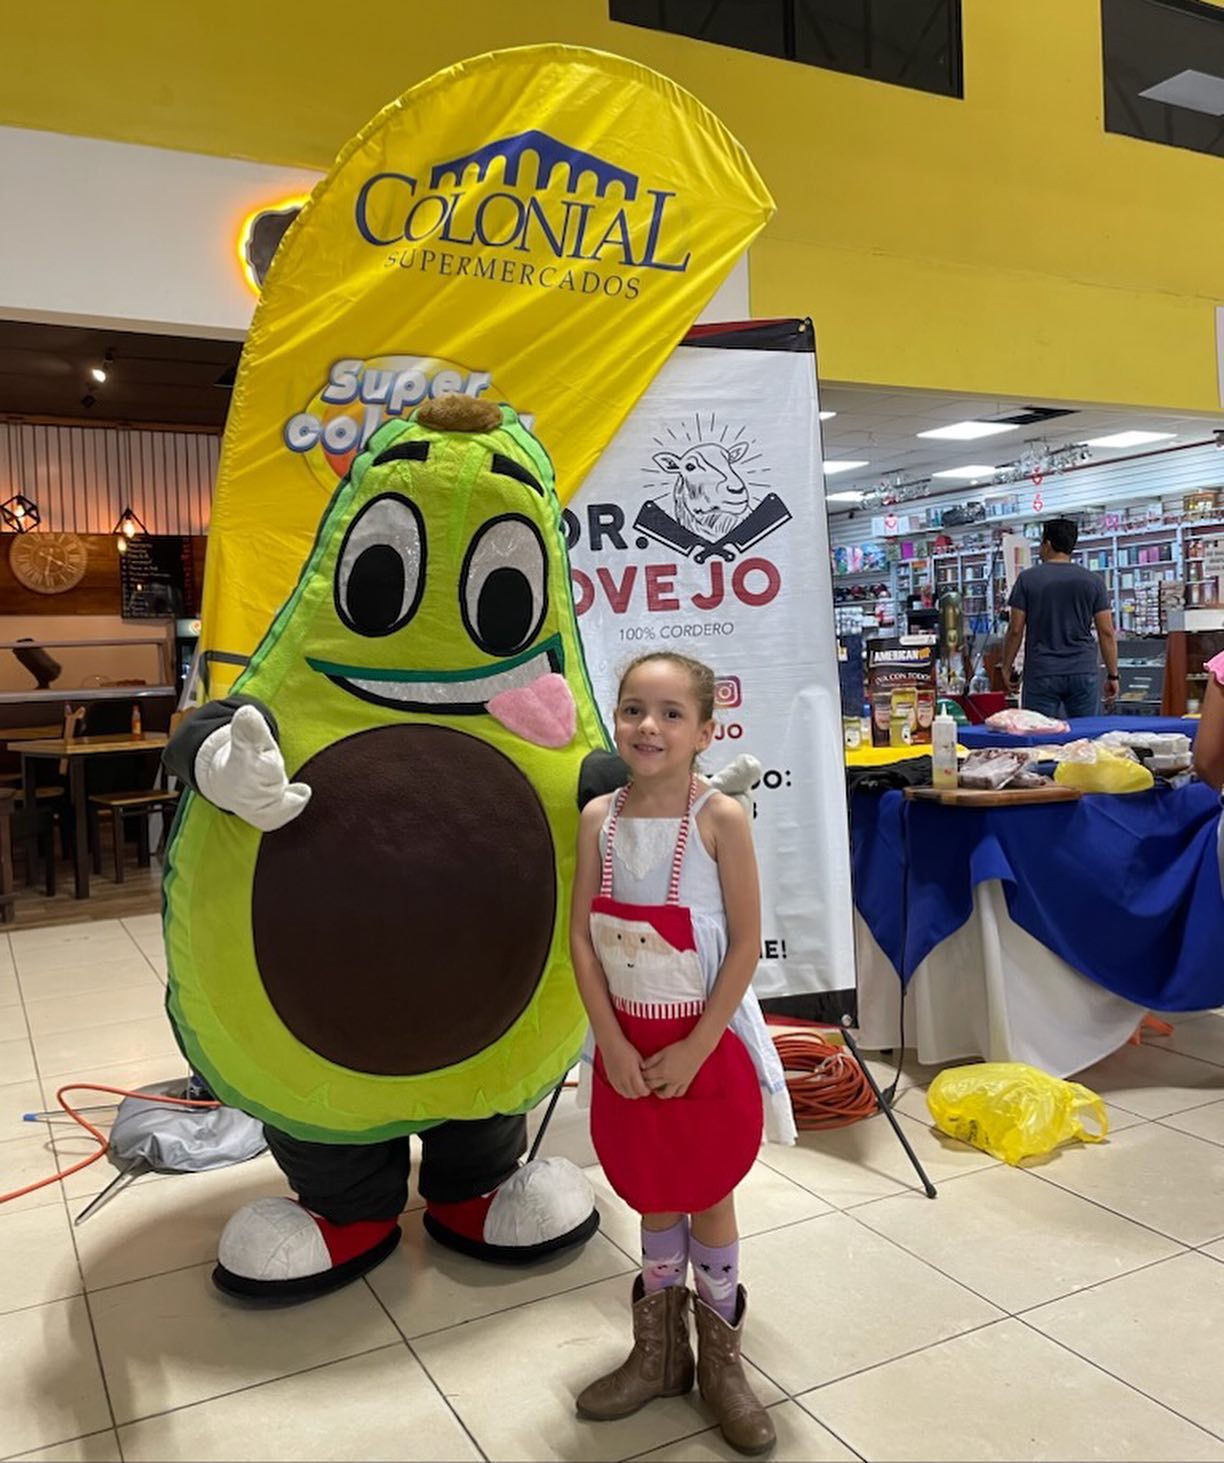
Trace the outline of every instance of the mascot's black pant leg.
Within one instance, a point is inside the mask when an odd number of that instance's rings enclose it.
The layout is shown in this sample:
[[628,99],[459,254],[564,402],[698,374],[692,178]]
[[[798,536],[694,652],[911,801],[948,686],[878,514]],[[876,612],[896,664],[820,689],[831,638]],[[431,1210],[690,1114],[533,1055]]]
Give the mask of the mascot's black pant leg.
[[337,1225],[361,1221],[398,1218],[407,1203],[410,1150],[408,1137],[361,1145],[316,1143],[297,1139],[265,1125],[265,1133],[272,1155],[304,1207]]
[[[298,1139],[265,1125],[265,1133],[272,1155],[305,1208],[337,1224],[398,1217],[407,1202],[410,1150],[408,1137],[366,1144],[323,1144]],[[491,1191],[514,1172],[527,1146],[527,1124],[525,1115],[496,1116],[487,1119],[441,1124],[422,1133],[423,1158],[419,1186],[422,1197],[433,1203],[458,1203]]]
[[521,1115],[496,1115],[482,1120],[445,1122],[421,1134],[423,1153],[419,1184],[420,1193],[427,1202],[441,1204],[461,1202],[489,1192],[514,1173],[527,1147],[527,1118]]

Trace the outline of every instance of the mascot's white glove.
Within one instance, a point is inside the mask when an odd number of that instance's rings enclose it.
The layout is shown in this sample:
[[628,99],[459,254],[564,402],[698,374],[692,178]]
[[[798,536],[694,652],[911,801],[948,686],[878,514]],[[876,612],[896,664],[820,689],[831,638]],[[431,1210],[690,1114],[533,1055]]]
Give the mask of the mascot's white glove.
[[706,779],[714,788],[737,799],[751,821],[754,815],[754,808],[750,790],[761,778],[763,769],[759,761],[748,754],[740,754],[730,763]]
[[303,783],[288,783],[283,756],[263,715],[253,706],[246,705],[239,708],[230,722],[209,735],[197,750],[193,770],[196,787],[206,801],[235,814],[262,832],[273,832],[296,818],[305,808],[311,796],[311,788]]

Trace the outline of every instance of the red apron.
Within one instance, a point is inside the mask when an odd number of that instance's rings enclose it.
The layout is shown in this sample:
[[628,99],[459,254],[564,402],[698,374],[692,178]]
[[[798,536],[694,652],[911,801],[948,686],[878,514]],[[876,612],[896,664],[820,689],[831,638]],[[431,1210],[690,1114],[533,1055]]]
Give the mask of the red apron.
[[[654,1094],[634,1099],[622,1098],[608,1082],[598,1048],[594,1058],[591,1121],[592,1141],[611,1187],[639,1213],[701,1212],[727,1196],[750,1170],[762,1139],[763,1107],[758,1076],[743,1042],[728,1028],[697,1073],[684,1096],[664,1099]],[[679,903],[679,884],[697,786],[692,779],[687,812],[679,824],[666,905],[629,905],[612,898],[612,859],[616,830],[629,788],[617,793],[608,827],[600,893],[591,906],[591,934],[622,1032],[644,1058],[690,1034],[704,1009],[706,989],[689,909]]]

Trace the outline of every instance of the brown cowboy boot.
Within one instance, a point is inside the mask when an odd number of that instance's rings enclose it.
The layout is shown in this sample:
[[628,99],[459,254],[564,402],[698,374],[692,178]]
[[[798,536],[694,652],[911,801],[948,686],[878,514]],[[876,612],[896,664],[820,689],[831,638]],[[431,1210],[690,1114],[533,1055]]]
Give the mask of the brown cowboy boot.
[[740,1285],[737,1295],[736,1323],[732,1326],[695,1294],[694,1303],[698,1342],[698,1382],[701,1396],[714,1414],[727,1443],[738,1451],[750,1455],[763,1453],[773,1446],[777,1438],[771,1418],[755,1396],[742,1369],[740,1351],[746,1305],[746,1292]]
[[689,1293],[684,1285],[675,1285],[647,1295],[640,1275],[634,1283],[632,1316],[634,1339],[633,1351],[615,1371],[585,1387],[577,1399],[577,1413],[591,1420],[613,1420],[629,1416],[653,1398],[678,1396],[690,1392],[694,1379],[694,1362],[688,1327]]

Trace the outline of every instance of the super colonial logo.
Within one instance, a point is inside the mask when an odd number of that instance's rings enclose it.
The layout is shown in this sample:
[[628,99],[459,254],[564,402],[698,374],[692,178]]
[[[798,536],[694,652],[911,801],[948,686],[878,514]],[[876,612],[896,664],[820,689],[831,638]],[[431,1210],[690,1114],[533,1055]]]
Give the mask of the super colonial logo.
[[387,250],[384,267],[483,280],[499,284],[632,300],[638,296],[645,272],[685,273],[693,256],[676,244],[680,201],[675,191],[644,186],[639,175],[535,129],[485,144],[472,152],[434,163],[421,178],[394,171],[378,172],[363,180],[353,206],[357,232],[371,247]]

